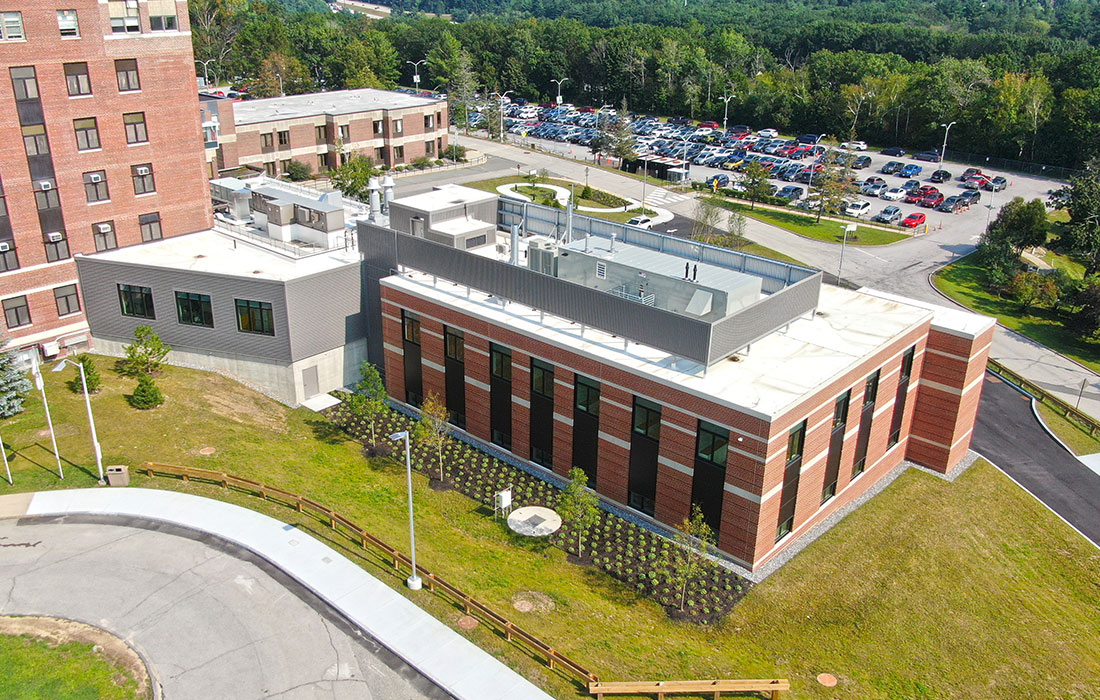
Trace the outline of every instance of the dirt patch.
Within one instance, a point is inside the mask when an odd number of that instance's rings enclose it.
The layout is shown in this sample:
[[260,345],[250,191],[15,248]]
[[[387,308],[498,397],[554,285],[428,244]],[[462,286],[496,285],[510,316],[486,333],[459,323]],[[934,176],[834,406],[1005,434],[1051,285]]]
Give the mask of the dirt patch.
[[555,606],[553,600],[547,595],[543,593],[535,591],[521,591],[512,596],[511,602],[514,608],[518,611],[524,613],[544,614],[550,612]]
[[280,408],[273,408],[266,398],[239,391],[226,390],[206,393],[204,398],[211,412],[243,424],[255,425],[280,434],[287,432],[285,411]]
[[109,663],[122,670],[137,682],[139,697],[153,698],[151,682],[144,663],[136,651],[119,638],[100,628],[74,621],[50,617],[28,616],[12,617],[0,616],[0,633],[13,636],[26,635],[41,639],[53,646],[73,642],[93,645],[93,652],[101,654]]
[[207,456],[212,455],[216,453],[216,448],[207,446],[209,447],[204,447],[198,450],[198,454],[203,456]]
[[475,629],[479,624],[477,619],[469,615],[465,615],[458,618],[457,624],[459,628],[467,631]]

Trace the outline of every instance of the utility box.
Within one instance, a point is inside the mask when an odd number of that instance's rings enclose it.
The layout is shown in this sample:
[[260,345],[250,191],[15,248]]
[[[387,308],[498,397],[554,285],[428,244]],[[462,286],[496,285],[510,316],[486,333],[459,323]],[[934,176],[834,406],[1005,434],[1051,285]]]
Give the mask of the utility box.
[[119,486],[129,486],[130,480],[128,466],[124,465],[110,465],[105,468],[107,484],[112,487]]

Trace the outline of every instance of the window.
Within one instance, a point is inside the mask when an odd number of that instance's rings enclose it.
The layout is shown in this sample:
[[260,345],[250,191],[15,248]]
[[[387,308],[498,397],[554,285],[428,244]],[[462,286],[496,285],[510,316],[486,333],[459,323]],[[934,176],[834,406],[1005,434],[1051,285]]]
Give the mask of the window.
[[279,161],[279,167],[281,172],[286,173],[290,166],[291,159],[285,159]]
[[877,393],[881,370],[876,370],[873,374],[869,376],[866,382],[863,403],[863,407],[872,406],[876,403]]
[[576,375],[575,392],[575,404],[576,408],[593,416],[599,416],[600,410],[600,384],[594,380],[584,377],[580,375]]
[[176,4],[175,0],[149,0],[147,4],[151,31],[174,31],[178,29],[176,11]]
[[510,382],[512,378],[511,350],[495,344],[491,344],[490,351],[490,368],[492,377]]
[[73,122],[77,145],[78,150],[82,151],[100,149],[100,143],[96,118],[91,118],[75,119]]
[[700,419],[698,427],[697,450],[697,457],[725,469],[727,462],[729,435],[729,431]]
[[911,377],[914,361],[915,351],[915,347],[912,347],[905,351],[903,356],[900,375],[900,381],[908,381]]
[[384,129],[384,120],[373,120],[373,132],[375,136],[383,135]]
[[487,234],[482,234],[477,236],[466,239],[464,246],[466,249],[470,249],[484,245],[487,243]]
[[8,328],[15,328],[23,326],[30,325],[31,321],[26,295],[4,300],[2,303],[4,310],[6,322]]
[[275,335],[271,303],[237,299],[236,304],[238,331],[243,332],[273,336]]
[[821,504],[825,503],[835,496],[836,492],[837,481],[833,480],[832,482],[824,487],[822,493]]
[[70,314],[79,312],[81,310],[76,283],[63,286],[53,289],[59,317]]
[[25,37],[21,12],[2,12],[0,15],[0,40],[8,41],[23,40]]
[[434,154],[435,144],[433,140],[429,140],[425,142],[425,154],[428,156],[433,156]]
[[375,147],[375,161],[382,164],[385,160],[385,147]]
[[107,0],[112,32],[117,33],[140,33],[140,25],[138,7],[138,0]]
[[19,268],[19,263],[14,243],[14,241],[4,241],[0,243],[0,272],[5,272],[15,270]]
[[403,339],[407,342],[419,345],[421,344],[421,325],[419,317],[410,312],[402,312],[402,327]]
[[434,115],[430,114],[426,114],[424,117],[424,127],[425,131],[429,131],[434,129]]
[[86,63],[68,63],[64,64],[64,70],[69,97],[77,96],[91,95],[92,91]]
[[537,359],[532,358],[531,363],[531,388],[533,393],[549,399],[553,399],[554,389],[554,369],[552,365]]
[[322,172],[327,169],[327,156],[324,154],[318,154],[318,172]]
[[88,203],[92,203],[109,200],[109,191],[105,171],[99,170],[82,174],[86,196]]
[[96,251],[101,251],[114,249],[118,247],[117,244],[116,235],[113,221],[92,224],[92,230]]
[[27,156],[31,156],[48,155],[50,153],[45,127],[41,125],[26,126],[22,128],[23,139]]
[[263,164],[265,175],[272,177],[276,176],[277,174],[276,166],[274,161],[268,161]]
[[290,139],[290,134],[289,130],[283,130],[278,132],[278,142],[280,146],[288,146]]
[[136,59],[120,59],[115,61],[116,76],[119,90],[121,92],[137,91],[141,89],[139,73]]
[[155,319],[154,309],[151,288],[147,287],[123,284],[118,284],[121,313],[126,316],[150,319]]
[[0,181],[0,217],[9,217],[6,201],[6,197],[4,192],[3,187],[2,181]]
[[325,126],[321,125],[315,127],[315,139],[318,144],[327,142],[327,132]]
[[123,119],[127,143],[131,144],[144,143],[148,142],[147,127],[144,112],[123,114]]
[[159,213],[155,213],[144,214],[139,216],[139,223],[142,240],[147,241],[157,240],[163,238],[161,223],[161,219]]
[[47,260],[49,262],[54,262],[71,257],[67,240],[64,233],[58,232],[54,233],[46,233],[44,239],[44,244]]
[[395,136],[403,133],[403,123],[401,119],[393,119],[392,122],[392,132]]
[[464,362],[464,334],[460,331],[445,327],[444,334],[445,350],[446,358],[452,360],[459,362]]
[[548,468],[552,468],[552,453],[540,447],[532,446],[531,453],[531,461],[541,466]]
[[261,141],[261,147],[268,149],[273,148],[274,138],[273,134],[269,133],[260,133]]
[[393,146],[393,156],[395,162],[402,162],[404,158],[404,151],[403,146]]
[[57,10],[57,17],[58,25],[61,36],[66,37],[78,37],[79,33],[78,18],[76,10]]
[[35,69],[32,67],[14,67],[9,70],[13,85],[14,96],[17,101],[31,100],[39,98]]
[[787,454],[786,460],[788,464],[794,461],[802,458],[805,441],[805,434],[807,425],[806,421],[804,421],[791,430],[789,434]]
[[661,410],[660,406],[643,398],[635,397],[633,412],[633,431],[638,434],[644,435],[654,440],[659,440],[660,436]]
[[131,173],[135,195],[139,195],[152,193],[156,191],[154,177],[151,162],[144,164],[131,166]]
[[341,141],[347,143],[350,139],[350,125],[339,125],[339,136]]
[[59,195],[54,177],[43,180],[35,181],[34,188],[36,204],[39,211],[43,211],[60,207]]
[[834,415],[832,425],[833,428],[844,427],[847,423],[851,394],[851,390],[849,390],[836,399],[834,410]]
[[175,294],[178,322],[182,324],[210,328],[214,328],[210,296],[201,294],[182,292],[177,291]]
[[791,516],[780,523],[780,524],[777,530],[776,541],[777,542],[782,539],[792,531],[793,525],[793,516]]

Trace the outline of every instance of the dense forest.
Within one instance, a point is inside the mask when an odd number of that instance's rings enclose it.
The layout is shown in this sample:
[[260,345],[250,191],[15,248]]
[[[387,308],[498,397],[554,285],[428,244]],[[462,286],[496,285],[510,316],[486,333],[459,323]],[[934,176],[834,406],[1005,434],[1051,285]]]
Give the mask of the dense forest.
[[565,77],[564,96],[579,104],[619,104],[624,98],[632,111],[721,119],[727,95],[729,122],[861,138],[876,143],[925,148],[942,143],[944,123],[954,121],[949,148],[1074,168],[1100,154],[1100,51],[1090,44],[1100,40],[1100,0],[1017,0],[983,3],[976,0],[784,2],[755,0],[641,0],[438,0],[403,0],[409,9],[454,11],[460,22],[400,13],[388,20],[307,10],[312,0],[191,0],[195,52],[219,78],[253,85],[256,96],[277,92],[276,74],[287,92],[412,83],[410,61],[429,60],[420,67],[424,88],[446,90],[475,83],[482,91],[509,90],[528,99],[549,100],[557,90],[550,80]]

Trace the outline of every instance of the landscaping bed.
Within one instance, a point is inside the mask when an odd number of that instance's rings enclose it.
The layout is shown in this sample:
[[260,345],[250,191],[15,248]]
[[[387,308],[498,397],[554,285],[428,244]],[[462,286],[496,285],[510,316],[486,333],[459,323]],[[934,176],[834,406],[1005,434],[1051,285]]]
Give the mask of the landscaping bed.
[[[712,561],[688,581],[685,596],[680,586],[670,581],[662,565],[670,547],[680,546],[601,508],[596,524],[583,531],[582,548],[578,549],[578,533],[565,521],[562,528],[548,538],[553,545],[573,555],[576,563],[590,563],[664,607],[670,617],[702,624],[717,624],[746,593],[750,583]],[[452,438],[443,448],[441,475],[439,454],[415,442],[411,442],[412,467],[431,479],[435,488],[451,487],[491,509],[497,492],[511,486],[514,508],[533,505],[557,508],[563,491],[546,481]],[[364,454],[370,458],[379,458],[391,453],[390,443],[373,444],[371,427],[367,420],[354,414],[345,402],[324,411],[325,416],[364,445]],[[374,425],[375,437],[413,429],[415,421],[405,414],[390,409]]]
[[[762,207],[754,208],[744,202],[712,197],[714,202],[727,209],[738,211],[747,216],[809,238],[832,243],[841,243],[844,239],[844,228],[847,223],[856,223],[856,219],[849,219],[844,222],[824,218],[817,222],[815,215],[800,214],[793,211],[778,211]],[[906,234],[857,224],[856,232],[847,236],[847,245],[869,246],[890,244],[910,237]]]

